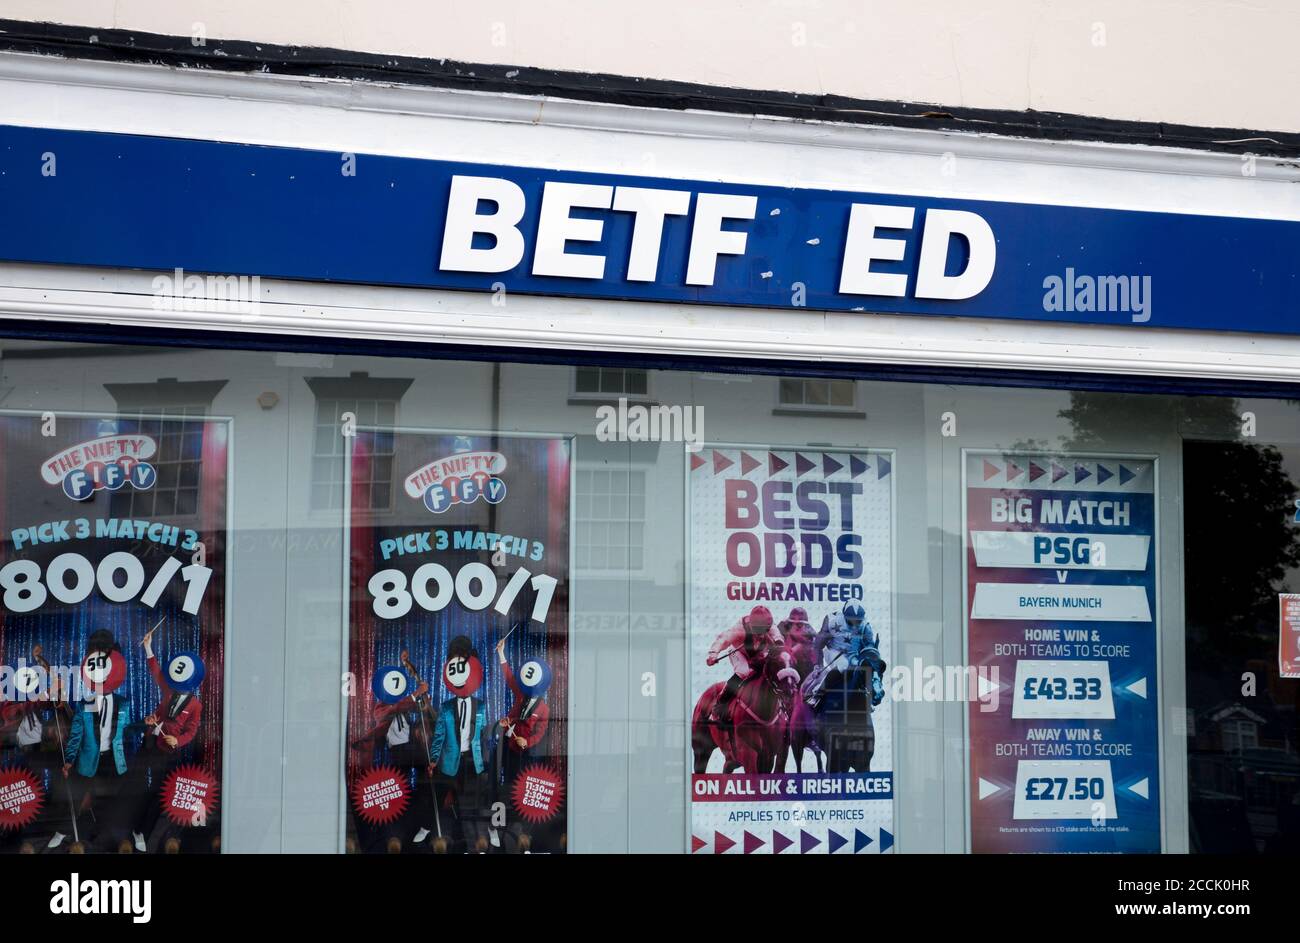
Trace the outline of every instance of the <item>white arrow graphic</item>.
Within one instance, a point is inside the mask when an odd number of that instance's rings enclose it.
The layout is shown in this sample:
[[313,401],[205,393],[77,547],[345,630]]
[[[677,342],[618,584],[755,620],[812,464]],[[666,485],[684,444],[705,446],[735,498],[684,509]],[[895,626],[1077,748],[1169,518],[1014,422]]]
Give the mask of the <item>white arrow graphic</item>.
[[1145,778],[1128,787],[1131,791],[1145,799],[1149,799],[1149,778]]
[[982,800],[1001,791],[1001,787],[996,784],[979,777],[978,784],[978,798]]
[[981,700],[987,699],[991,693],[999,691],[1002,685],[990,680],[982,673],[977,675],[978,695]]
[[1147,679],[1143,677],[1127,686],[1127,689],[1145,699],[1147,698]]

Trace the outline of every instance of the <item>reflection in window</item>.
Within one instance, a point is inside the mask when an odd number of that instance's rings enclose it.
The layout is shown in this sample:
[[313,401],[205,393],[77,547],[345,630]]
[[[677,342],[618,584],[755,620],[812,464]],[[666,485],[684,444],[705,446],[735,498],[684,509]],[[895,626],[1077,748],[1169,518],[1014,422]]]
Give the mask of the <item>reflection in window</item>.
[[594,469],[577,471],[576,518],[578,537],[576,544],[576,565],[579,570],[641,570],[644,565],[644,542],[646,515],[646,472],[642,470],[612,469]]
[[157,481],[153,488],[146,490],[122,489],[114,494],[110,505],[113,515],[123,517],[190,516],[198,513],[203,429],[202,422],[186,422],[187,418],[199,419],[207,414],[206,408],[199,406],[164,409],[162,418],[143,418],[139,422],[136,430],[153,438],[157,444],[157,453],[149,461],[156,469]]
[[124,383],[104,384],[116,402],[121,419],[116,424],[120,432],[130,428],[153,438],[158,447],[150,461],[157,471],[157,481],[152,488],[145,490],[122,488],[110,498],[110,512],[117,517],[192,516],[198,513],[200,505],[203,435],[202,419],[210,413],[212,402],[228,381],[183,381],[173,378],[166,378],[150,383]]
[[1239,720],[1234,722],[1224,723],[1222,730],[1223,751],[1230,753],[1238,753],[1246,749],[1258,746],[1258,725],[1252,721],[1246,720]]
[[[345,377],[311,377],[305,379],[316,398],[316,406],[312,448],[311,509],[323,511],[343,509],[346,442],[342,432],[346,413],[354,417],[356,427],[376,427],[390,430],[397,426],[400,401],[412,383],[413,379],[372,377],[363,372],[355,372]],[[380,434],[373,439],[373,460],[368,463],[369,480],[354,482],[353,499],[359,501],[362,494],[368,495],[368,508],[375,510],[390,510],[393,498],[393,436]]]
[[647,371],[643,369],[596,367],[576,367],[575,372],[575,394],[587,396],[646,396],[648,388]]
[[[1190,400],[1196,429],[1220,435],[1219,440],[1183,441],[1183,506],[1196,512],[1185,515],[1183,556],[1186,623],[1186,697],[1195,722],[1188,725],[1188,775],[1191,851],[1207,853],[1295,853],[1300,850],[1300,729],[1295,682],[1279,675],[1279,594],[1295,591],[1300,573],[1300,534],[1293,517],[1300,476],[1300,454],[1292,447],[1235,441],[1244,405],[1232,399]],[[1153,396],[1143,403],[1143,414],[1149,417],[1161,401]]]
[[[313,510],[330,510],[343,508],[344,453],[345,441],[342,431],[345,413],[354,414],[357,427],[379,426],[390,427],[395,426],[398,403],[394,400],[323,399],[317,401],[313,446],[311,506]],[[370,496],[370,509],[391,509],[392,492],[393,436],[375,436],[374,441],[374,459],[369,463],[370,475],[367,490]]]
[[842,379],[806,378],[782,378],[779,387],[780,406],[801,406],[825,408],[852,408],[855,404],[855,381]]

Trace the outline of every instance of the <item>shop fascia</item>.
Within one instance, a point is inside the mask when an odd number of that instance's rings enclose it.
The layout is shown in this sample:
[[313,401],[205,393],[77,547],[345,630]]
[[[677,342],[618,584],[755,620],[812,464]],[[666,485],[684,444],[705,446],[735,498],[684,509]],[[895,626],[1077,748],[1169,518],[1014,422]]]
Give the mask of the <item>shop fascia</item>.
[[[569,251],[569,243],[600,243],[604,235],[604,219],[573,215],[575,210],[629,213],[633,219],[624,278],[629,282],[656,283],[665,224],[669,217],[685,217],[695,207],[687,246],[685,284],[704,287],[713,286],[720,255],[744,257],[748,240],[743,224],[756,218],[758,199],[752,195],[552,181],[543,184],[530,270],[532,276],[603,280],[606,273],[606,255]],[[915,206],[852,203],[850,209],[839,277],[839,293],[850,295],[904,297],[927,299],[960,300],[976,296],[990,283],[995,267],[997,246],[992,228],[981,215],[963,210],[931,208],[924,213],[914,285],[906,272],[872,271],[873,262],[902,262],[908,243],[898,235],[913,230],[917,215]],[[524,263],[529,248],[521,225],[529,208],[523,187],[501,177],[454,175],[451,180],[439,266],[444,272],[507,273]],[[954,275],[946,272],[952,239],[965,239],[967,256],[964,268]]]
[[[1292,249],[1300,235],[1300,219],[1227,216],[783,186],[723,180],[648,177],[380,155],[356,155],[356,175],[341,174],[339,153],[299,148],[0,125],[0,195],[13,225],[0,229],[0,259],[16,262],[192,272],[481,292],[508,293],[676,304],[941,316],[1299,335],[1300,263]],[[82,208],[114,191],[152,194],[150,200],[126,201],[111,225],[85,226]],[[191,237],[179,242],[158,228],[150,207],[161,201],[188,205]],[[33,168],[23,155],[50,151],[79,170],[31,186]],[[339,229],[375,234],[362,242],[337,239]],[[196,187],[221,198],[193,203]]]

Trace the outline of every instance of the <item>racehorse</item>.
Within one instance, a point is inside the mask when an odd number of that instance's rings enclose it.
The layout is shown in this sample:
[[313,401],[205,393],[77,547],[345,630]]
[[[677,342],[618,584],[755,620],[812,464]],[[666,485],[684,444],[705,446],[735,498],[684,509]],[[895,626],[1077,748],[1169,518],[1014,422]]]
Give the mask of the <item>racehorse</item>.
[[[822,772],[822,751],[816,740],[816,721],[811,709],[800,696],[795,696],[788,730],[787,747],[778,771],[786,770],[789,753],[793,751],[797,771],[802,772],[803,749],[811,748],[816,759],[818,772]],[[801,679],[806,679],[819,662],[814,646],[815,632],[807,623],[797,624],[783,622],[780,627],[793,664]]]
[[[842,773],[852,771],[869,772],[875,745],[872,699],[872,668],[870,664],[847,665],[842,661],[826,674],[820,702],[814,709],[800,696],[796,697],[789,725],[787,743],[794,755],[797,771],[802,772],[803,750],[811,748],[816,758],[818,772]],[[823,771],[823,753],[826,759]]]
[[778,759],[784,756],[791,703],[796,692],[798,675],[790,666],[788,652],[764,661],[762,670],[754,672],[740,687],[732,701],[725,718],[717,724],[710,719],[714,705],[725,687],[725,682],[718,682],[706,689],[697,702],[692,717],[692,746],[696,773],[705,773],[714,749],[722,750],[725,774],[740,768],[747,773],[772,773]]
[[778,627],[783,636],[785,649],[791,656],[792,667],[797,671],[801,679],[805,679],[818,662],[814,647],[815,633],[809,623],[791,623],[783,620]]

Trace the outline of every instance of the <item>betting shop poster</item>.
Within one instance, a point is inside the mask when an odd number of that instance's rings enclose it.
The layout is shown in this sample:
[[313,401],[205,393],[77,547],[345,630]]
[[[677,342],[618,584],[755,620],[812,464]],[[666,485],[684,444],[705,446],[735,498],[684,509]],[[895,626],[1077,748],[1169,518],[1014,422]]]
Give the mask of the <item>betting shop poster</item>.
[[691,734],[690,845],[691,853],[866,854],[890,851],[894,844],[892,706],[883,692],[894,628],[894,459],[892,451],[795,449],[716,445],[688,455],[689,633]]
[[567,846],[567,725],[572,439],[563,437],[358,429],[351,439],[348,481],[350,532],[349,679],[346,770],[349,850],[370,853],[563,853]]
[[219,851],[225,625],[228,452],[229,422],[221,419],[0,413],[0,849],[40,854],[99,852],[162,853]]
[[1156,464],[1153,458],[1071,454],[1026,454],[966,451],[964,455],[968,662],[987,679],[980,684],[984,697],[968,705],[970,827],[972,852],[1158,853],[1161,849],[1157,625]]
[[1279,621],[1279,675],[1284,678],[1300,678],[1300,594],[1280,594],[1279,599],[1280,610]]

